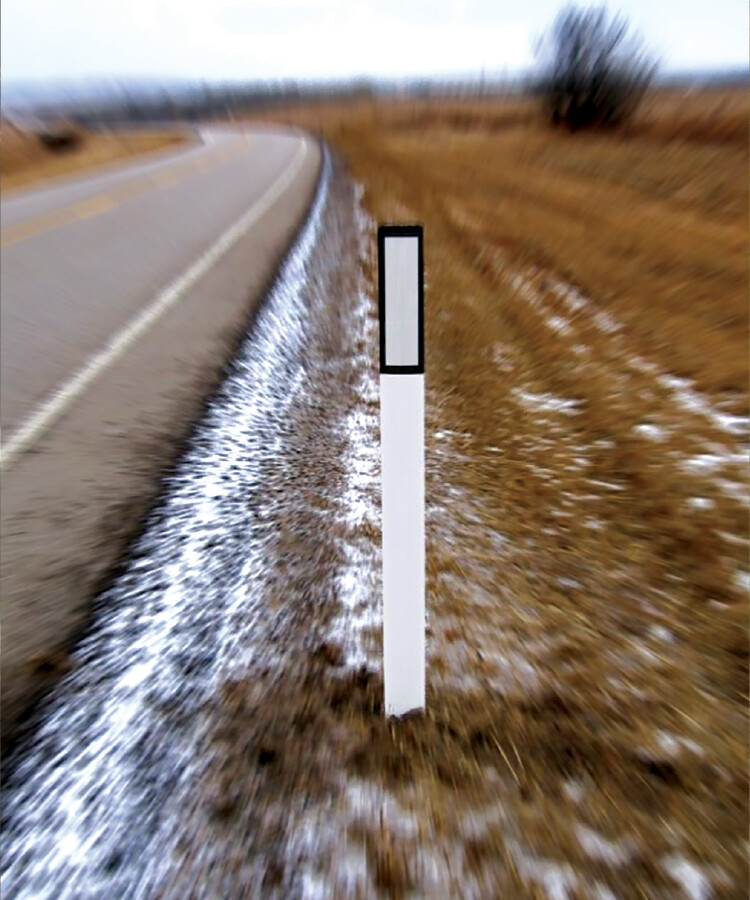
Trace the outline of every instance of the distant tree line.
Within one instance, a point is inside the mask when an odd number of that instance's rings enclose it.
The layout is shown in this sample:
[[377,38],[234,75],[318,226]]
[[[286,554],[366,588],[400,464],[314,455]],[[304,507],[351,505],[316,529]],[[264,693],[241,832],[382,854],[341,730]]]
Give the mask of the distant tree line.
[[178,90],[124,92],[124,96],[114,99],[105,98],[90,104],[75,104],[69,111],[70,118],[85,127],[115,126],[119,124],[145,124],[157,122],[193,122],[214,118],[230,118],[245,112],[263,109],[283,103],[297,102],[303,94],[294,84],[287,84],[277,87],[250,85],[216,85],[203,84]]
[[230,119],[236,116],[299,103],[321,103],[332,100],[353,100],[380,97],[407,96],[412,98],[497,96],[526,89],[525,79],[512,81],[478,77],[473,79],[441,79],[417,78],[388,81],[364,78],[322,82],[295,82],[261,83],[257,82],[201,83],[175,88],[152,86],[131,89],[122,85],[110,94],[89,101],[79,100],[48,105],[36,104],[33,113],[40,119],[62,115],[83,127],[94,128],[165,122],[196,122],[208,119]]

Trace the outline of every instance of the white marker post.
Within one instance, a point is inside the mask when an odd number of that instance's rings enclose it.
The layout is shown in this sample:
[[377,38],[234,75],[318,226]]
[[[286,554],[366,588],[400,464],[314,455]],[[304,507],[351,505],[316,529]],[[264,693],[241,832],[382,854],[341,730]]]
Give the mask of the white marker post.
[[383,620],[385,711],[389,717],[425,707],[425,538],[423,232],[420,225],[379,226],[378,233],[382,495],[382,536],[384,609]]

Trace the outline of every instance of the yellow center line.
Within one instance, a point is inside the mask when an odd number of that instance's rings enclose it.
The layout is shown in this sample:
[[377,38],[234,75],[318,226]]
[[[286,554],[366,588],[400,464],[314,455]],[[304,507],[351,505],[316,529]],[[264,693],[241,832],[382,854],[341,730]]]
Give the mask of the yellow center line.
[[12,226],[4,230],[1,246],[5,246],[6,242],[5,236],[9,231],[15,240],[23,240],[49,229],[65,223],[65,217],[57,213],[39,217],[31,221],[25,222],[15,226]]
[[163,187],[171,185],[177,182],[182,177],[184,177],[183,173],[177,172],[170,170],[165,170],[155,175],[152,180],[152,184],[157,187]]
[[117,205],[117,202],[113,196],[109,194],[101,194],[85,200],[70,208],[76,219],[82,219],[97,215],[110,209]]
[[245,139],[237,146],[218,148],[199,158],[176,163],[171,167],[135,179],[122,187],[37,216],[18,224],[5,227],[0,236],[0,247],[6,247],[80,220],[101,214],[144,194],[173,185],[184,178],[225,162],[243,153],[252,139]]

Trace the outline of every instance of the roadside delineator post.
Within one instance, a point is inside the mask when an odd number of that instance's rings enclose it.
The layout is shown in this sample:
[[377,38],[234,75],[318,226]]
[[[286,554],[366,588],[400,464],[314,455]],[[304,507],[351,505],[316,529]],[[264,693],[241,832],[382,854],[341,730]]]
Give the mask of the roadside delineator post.
[[383,636],[385,711],[387,716],[396,716],[425,707],[425,482],[424,451],[424,328],[423,231],[420,225],[385,225],[378,228],[382,502],[383,611]]

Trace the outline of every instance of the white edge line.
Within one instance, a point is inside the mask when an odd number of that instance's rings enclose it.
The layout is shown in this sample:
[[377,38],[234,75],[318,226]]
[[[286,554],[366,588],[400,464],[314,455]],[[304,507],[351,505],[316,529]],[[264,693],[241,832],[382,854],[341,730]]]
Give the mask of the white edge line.
[[119,331],[65,383],[54,391],[13,434],[0,450],[0,471],[6,470],[65,410],[91,383],[100,373],[110,365],[143,333],[154,323],[225,254],[273,204],[292,182],[302,167],[307,151],[307,141],[303,138],[299,148],[289,166],[263,196],[181,275],[173,281],[144,309],[133,318]]

